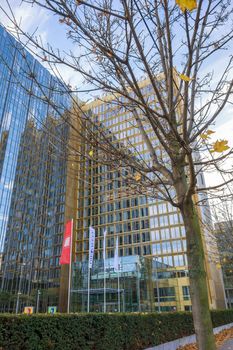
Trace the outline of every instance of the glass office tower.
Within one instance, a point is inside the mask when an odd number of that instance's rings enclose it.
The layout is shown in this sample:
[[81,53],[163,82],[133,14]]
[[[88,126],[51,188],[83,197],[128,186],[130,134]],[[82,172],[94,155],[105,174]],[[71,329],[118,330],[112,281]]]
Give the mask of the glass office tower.
[[[119,255],[122,268],[120,272],[121,290],[121,306],[130,311],[151,310],[169,311],[176,310],[191,310],[191,303],[189,292],[189,282],[186,249],[186,236],[183,221],[178,209],[166,202],[141,195],[133,195],[128,187],[126,179],[130,172],[135,176],[133,170],[122,168],[116,169],[109,165],[98,164],[98,160],[101,156],[101,151],[95,150],[92,159],[83,164],[83,177],[85,181],[81,182],[80,189],[78,193],[76,255],[74,264],[72,298],[74,311],[83,311],[87,309],[87,282],[86,275],[89,250],[88,227],[92,226],[96,229],[95,262],[91,276],[91,310],[103,311],[103,290],[104,286],[103,269],[103,233],[107,230],[106,243],[106,256],[108,261],[113,260],[117,238],[119,243]],[[116,97],[107,96],[87,104],[85,109],[92,117],[106,132],[110,132],[113,138],[135,156],[148,162],[150,158],[147,147],[130,111]],[[206,264],[208,280],[210,304],[212,308],[224,307],[224,295],[220,273],[210,259],[211,252],[208,245],[208,234],[203,223],[203,238],[206,254]],[[106,287],[109,292],[107,299],[107,310],[112,311],[118,308],[116,299],[117,293],[117,276],[114,272],[111,262],[107,272]],[[150,103],[152,108],[156,108],[156,102],[151,85],[146,80],[140,83],[141,92]],[[149,125],[145,125],[146,131],[156,151],[157,156],[166,158],[152,129]],[[212,227],[209,221],[208,208],[200,209],[200,220]],[[126,297],[138,282],[140,287],[135,291],[135,298],[123,299],[123,293]],[[199,185],[203,186],[205,181],[201,172],[198,179]],[[135,264],[135,257],[140,258],[140,264]],[[126,283],[128,267],[128,276],[132,283]],[[138,114],[143,119],[142,111],[138,110]],[[87,144],[86,155],[91,150]],[[137,297],[137,290],[142,294]]]
[[[66,147],[69,130],[63,119],[63,114],[69,106],[69,100],[65,94],[63,85],[56,79],[0,25],[0,248],[3,253],[1,289],[10,294],[9,303],[3,307],[10,311],[14,310],[16,302],[15,294],[20,293],[20,301],[31,304],[40,295],[39,305],[41,309],[48,299],[56,305],[58,297],[58,290],[60,274],[59,260],[65,217],[66,169]],[[48,100],[52,101],[56,107],[56,111],[52,107]]]

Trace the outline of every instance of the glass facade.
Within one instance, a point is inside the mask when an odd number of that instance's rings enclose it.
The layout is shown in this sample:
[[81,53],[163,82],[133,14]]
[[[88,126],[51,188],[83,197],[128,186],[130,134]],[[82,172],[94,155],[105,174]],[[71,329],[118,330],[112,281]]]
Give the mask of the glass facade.
[[[77,234],[75,254],[75,259],[84,263],[88,260],[89,239],[88,230],[90,225],[94,227],[96,232],[95,253],[95,261],[103,261],[103,235],[105,230],[107,231],[106,242],[106,258],[113,259],[117,237],[119,244],[119,255],[122,259],[127,257],[132,259],[138,256],[147,259],[155,258],[160,267],[159,273],[169,276],[173,275],[171,286],[160,279],[158,288],[163,296],[161,309],[167,310],[175,307],[179,311],[192,306],[190,299],[184,303],[182,291],[182,287],[189,284],[187,272],[182,281],[178,276],[179,271],[187,271],[186,243],[185,232],[183,221],[178,209],[166,202],[141,195],[133,195],[126,180],[130,176],[135,176],[136,172],[128,167],[126,171],[124,167],[115,170],[109,165],[98,164],[98,159],[101,155],[101,151],[94,150],[93,160],[84,161],[78,194],[77,217]],[[123,144],[133,153],[138,154],[147,162],[150,158],[147,148],[138,129],[134,124],[134,116],[124,108],[120,108],[115,101],[108,99],[107,103],[96,101],[85,107],[106,132],[110,132],[115,142]],[[157,152],[161,151],[155,135],[151,129],[147,128],[148,135],[150,135]],[[141,91],[150,97],[152,106],[155,102],[151,95],[150,86],[144,86]],[[153,309],[158,309],[158,300],[153,295]],[[87,144],[85,152],[89,153],[90,149]],[[170,293],[174,295],[169,297]],[[113,277],[109,278],[114,281]]]
[[[60,270],[59,261],[65,217],[66,169],[66,148],[69,131],[67,125],[63,120],[62,115],[70,104],[68,99],[62,92],[64,88],[61,83],[57,80],[16,41],[4,28],[0,26],[0,172],[0,247],[3,253],[1,289],[13,295],[21,292],[21,301],[34,303],[40,289],[40,308],[50,300],[57,305]],[[12,312],[15,308],[16,298],[12,297],[7,309]],[[56,110],[51,107],[52,103],[47,103],[48,99],[56,105]]]
[[[124,256],[119,259],[119,272],[114,271],[114,258],[106,258],[104,275],[104,264],[103,260],[95,260],[90,275],[90,311],[95,312],[104,312],[104,292],[106,296],[106,312],[142,312],[165,311],[173,311],[180,310],[181,303],[186,310],[190,310],[190,301],[186,294],[181,293],[187,288],[188,278],[188,272],[185,270],[166,272],[167,267],[153,258],[143,256],[133,255],[131,256]],[[88,262],[77,262],[73,264],[72,271],[71,308],[71,312],[86,312],[88,301]],[[104,278],[106,287],[104,289]]]
[[[107,311],[189,310],[191,306],[186,251],[186,242],[184,225],[179,211],[168,203],[148,196],[133,194],[127,183],[127,175],[135,177],[136,173],[133,169],[122,167],[117,169],[97,161],[102,151],[93,149],[76,135],[82,134],[83,123],[75,119],[77,134],[63,122],[62,114],[69,106],[69,101],[60,83],[27,52],[4,29],[0,27],[0,162],[0,218],[1,246],[3,250],[2,275],[1,289],[10,295],[9,303],[0,304],[0,310],[14,312],[19,304],[19,312],[26,305],[33,305],[40,311],[46,312],[48,305],[59,306],[59,311],[66,311],[68,291],[68,265],[59,267],[59,262],[65,222],[74,218],[71,311],[87,311],[87,267],[89,251],[89,225],[93,226],[96,232],[94,266],[91,272],[91,296],[90,311],[103,311],[103,232],[107,231],[106,244],[107,268],[106,273]],[[100,124],[116,145],[126,147],[135,157],[140,156],[143,161],[150,162],[150,154],[136,125],[132,113],[109,98],[108,102],[98,101],[85,105],[86,110],[96,123]],[[144,126],[158,157],[162,157],[164,162],[168,161],[167,156],[162,151],[156,136],[149,126]],[[141,87],[141,91],[151,104],[151,108],[156,108],[156,101],[149,84],[145,82]],[[119,243],[119,254],[121,265],[119,280],[112,266],[117,238]],[[66,153],[67,145],[71,144],[78,155],[71,160]],[[56,112],[47,104],[48,99],[56,104]],[[214,308],[215,296],[210,293],[211,302]],[[88,156],[93,151],[93,158]],[[171,188],[170,195],[175,195]],[[120,299],[117,293],[120,288]],[[143,119],[142,112],[138,111]]]
[[[189,293],[189,280],[188,275],[186,235],[182,218],[179,210],[170,204],[154,196],[133,195],[127,183],[127,177],[137,175],[135,170],[123,166],[115,170],[112,166],[98,164],[98,160],[101,156],[101,151],[94,150],[93,160],[84,161],[81,176],[86,181],[81,181],[78,194],[77,217],[77,230],[75,252],[75,260],[85,264],[88,259],[89,240],[88,229],[90,225],[94,227],[96,232],[95,251],[95,260],[101,264],[103,257],[103,234],[106,229],[106,255],[108,259],[113,258],[117,238],[119,243],[119,256],[123,259],[127,258],[132,259],[137,256],[144,260],[155,259],[160,266],[158,270],[158,287],[153,293],[153,309],[158,310],[160,305],[161,312],[173,309],[180,310],[190,310],[191,304]],[[149,152],[138,127],[135,123],[135,115],[124,106],[124,97],[118,98],[108,96],[105,100],[97,100],[86,105],[86,110],[96,123],[101,126],[103,131],[111,134],[111,138],[117,147],[121,145],[137,158],[148,163],[151,158]],[[217,305],[216,286],[221,289],[220,276],[209,262],[207,245],[208,240],[203,226],[203,239],[206,251],[206,262],[208,266],[207,271],[209,282],[210,303],[213,308]],[[141,119],[147,134],[155,150],[156,154],[164,163],[169,164],[168,156],[162,149],[158,140],[151,126],[147,124],[143,117],[143,112],[138,108],[137,113]],[[142,93],[153,108],[157,108],[156,101],[151,85],[145,80],[140,86]],[[99,296],[92,291],[93,308],[97,308],[97,299],[101,300],[98,309],[102,310],[102,301],[101,291]],[[86,308],[85,293],[80,291],[73,297],[80,301],[80,297],[82,294],[82,310]],[[201,171],[197,182],[203,186],[205,182]],[[115,288],[114,275],[110,276],[110,288]],[[101,289],[101,278],[92,282],[97,284],[97,291]],[[205,212],[201,209],[199,218],[205,222]],[[176,196],[172,186],[169,190],[171,197]],[[90,153],[90,147],[86,145],[86,154]],[[85,291],[85,281],[79,280]],[[100,270],[95,273],[101,276],[101,266]],[[152,181],[155,175],[149,174]],[[138,311],[141,305],[134,306]],[[160,274],[168,278],[159,278]],[[80,311],[80,305],[75,308]],[[152,298],[149,292],[148,299]],[[122,276],[122,281],[127,277]],[[153,277],[150,283],[154,283]],[[110,293],[109,298],[114,296]],[[82,271],[82,267],[78,268]]]

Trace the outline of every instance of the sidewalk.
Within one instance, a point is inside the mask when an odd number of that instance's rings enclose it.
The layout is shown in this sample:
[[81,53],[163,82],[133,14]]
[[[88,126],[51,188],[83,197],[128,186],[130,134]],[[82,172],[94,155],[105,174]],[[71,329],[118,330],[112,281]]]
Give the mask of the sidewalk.
[[218,350],[233,350],[233,339],[230,339],[226,341]]
[[[145,349],[146,350],[176,350],[180,347],[190,344],[195,343],[196,341],[196,337],[195,335],[191,335],[183,338],[177,339],[173,341]],[[218,350],[233,350],[233,339],[228,339],[223,345],[218,348]],[[225,329],[229,329],[233,327],[233,323],[231,323],[218,327],[214,328],[214,334],[216,334],[220,332]]]

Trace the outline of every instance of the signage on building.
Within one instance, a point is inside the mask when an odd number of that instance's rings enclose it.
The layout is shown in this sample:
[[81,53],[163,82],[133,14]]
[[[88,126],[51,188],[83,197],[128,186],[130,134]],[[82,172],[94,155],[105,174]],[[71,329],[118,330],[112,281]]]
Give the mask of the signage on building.
[[55,314],[57,311],[57,306],[49,306],[48,309],[48,313],[51,314]]
[[95,229],[91,227],[89,227],[89,268],[92,268],[94,254],[95,242]]
[[60,264],[70,264],[71,260],[71,245],[72,237],[73,221],[71,220],[67,222],[65,226],[65,231],[63,240],[62,251],[60,259]]
[[30,306],[26,306],[28,307],[24,307],[24,314],[28,314],[27,315],[33,314],[34,310],[34,307]]

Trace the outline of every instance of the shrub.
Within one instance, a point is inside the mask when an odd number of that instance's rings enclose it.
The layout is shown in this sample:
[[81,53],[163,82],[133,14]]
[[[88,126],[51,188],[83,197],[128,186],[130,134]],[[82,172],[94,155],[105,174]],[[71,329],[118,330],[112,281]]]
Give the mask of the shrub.
[[[185,312],[176,313],[120,314],[83,314],[29,315],[14,315],[4,314],[0,315],[0,346],[1,350],[108,350],[139,350],[173,340],[194,333],[192,314]],[[212,315],[214,327],[233,322],[233,310],[225,310],[221,311],[213,311]]]

